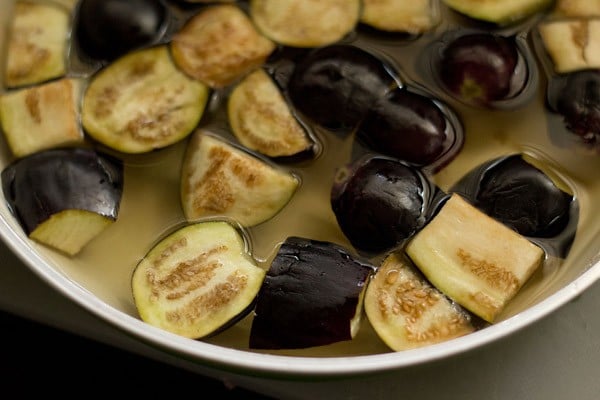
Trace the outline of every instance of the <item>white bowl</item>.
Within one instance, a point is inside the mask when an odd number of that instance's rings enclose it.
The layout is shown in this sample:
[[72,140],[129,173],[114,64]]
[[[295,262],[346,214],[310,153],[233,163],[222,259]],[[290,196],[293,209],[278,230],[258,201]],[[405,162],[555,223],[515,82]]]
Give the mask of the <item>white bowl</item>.
[[[125,190],[119,221],[96,239],[77,257],[66,257],[28,239],[4,201],[0,201],[0,234],[9,247],[43,280],[70,299],[114,326],[152,345],[198,363],[230,369],[250,374],[275,374],[279,376],[337,376],[386,371],[414,366],[474,349],[509,335],[549,314],[580,294],[600,277],[600,183],[596,177],[600,168],[600,156],[581,153],[576,149],[556,143],[549,134],[557,125],[558,118],[545,114],[543,88],[540,84],[539,95],[533,101],[514,111],[496,111],[492,123],[478,111],[456,104],[456,109],[465,119],[468,138],[462,153],[437,177],[440,187],[447,187],[461,174],[482,162],[498,155],[519,151],[535,154],[558,168],[564,179],[573,186],[580,205],[579,228],[568,257],[559,267],[548,266],[534,276],[511,302],[495,324],[472,334],[432,346],[398,352],[390,351],[380,340],[364,318],[359,336],[355,340],[314,349],[268,353],[248,350],[246,342],[250,318],[246,319],[219,335],[208,340],[187,339],[154,327],[140,320],[131,295],[130,278],[136,262],[160,235],[182,220],[177,206],[167,204],[175,198],[169,190],[177,193],[177,173],[168,173],[161,177],[162,157],[167,156],[172,163],[182,154],[183,142],[157,154],[129,159]],[[12,158],[3,139],[0,143],[0,167],[4,167]],[[7,26],[10,16],[11,6],[0,8],[0,26]],[[164,179],[165,185],[160,188],[148,186],[150,176]],[[407,51],[408,59],[417,55],[404,47],[391,45],[391,52]],[[411,63],[404,70],[408,77],[418,76]],[[138,207],[134,201],[140,201],[140,191],[144,191],[144,207]],[[4,43],[5,29],[0,34],[0,43]],[[161,213],[160,217],[154,219],[154,213]]]

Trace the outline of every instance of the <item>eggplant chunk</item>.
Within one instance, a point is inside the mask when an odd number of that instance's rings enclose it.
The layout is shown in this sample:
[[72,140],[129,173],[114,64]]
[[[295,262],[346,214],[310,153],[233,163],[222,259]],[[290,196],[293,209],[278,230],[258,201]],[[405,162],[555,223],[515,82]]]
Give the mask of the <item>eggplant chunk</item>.
[[413,0],[409,1],[387,0],[363,0],[360,22],[379,30],[390,32],[403,32],[411,34],[418,34],[426,32],[432,29],[439,22],[439,13],[437,1],[427,0]]
[[555,71],[559,73],[566,73],[585,69],[600,68],[600,20],[596,19],[580,18],[560,20],[554,20],[542,23],[538,27],[539,32],[545,49],[553,63]]
[[452,194],[438,213],[406,246],[406,253],[434,286],[450,298],[486,321],[493,323],[500,313],[542,263],[544,256],[543,250],[515,231],[480,211],[457,194]]
[[317,47],[332,44],[339,41],[353,31],[360,18],[360,0],[251,0],[250,7],[250,16],[258,28],[263,34],[279,44],[295,47]]
[[392,253],[386,257],[369,283],[365,293],[364,306],[366,316],[379,337],[394,351],[400,351],[435,344],[465,335],[475,330],[469,313],[430,284],[406,257],[399,253]]
[[93,77],[83,96],[82,115],[82,123],[85,130],[92,138],[108,147],[124,153],[143,153],[162,148],[175,143],[189,135],[201,119],[208,99],[208,88],[203,84],[187,77],[173,64],[166,44],[130,53],[116,60]]
[[374,270],[372,265],[352,256],[343,248],[336,244],[296,237],[289,237],[280,247],[268,271],[258,296],[250,334],[249,347],[255,349],[292,349],[319,346],[352,339],[358,331],[362,315],[363,295],[369,278]]
[[469,17],[478,20],[494,23],[500,25],[507,25],[519,21],[545,9],[553,4],[553,0],[495,0],[491,1],[473,0],[442,0],[444,4],[456,11]]
[[225,221],[206,221],[184,226],[159,241],[145,256],[136,267],[132,276],[132,291],[135,304],[141,319],[149,324],[182,336],[195,339],[200,339],[225,330],[250,312],[265,275],[265,271],[257,266],[246,250],[245,240],[234,226]]
[[68,145],[83,144],[84,136],[79,123],[79,107],[81,95],[81,80],[65,78],[59,80],[8,92],[0,95],[0,120],[4,134],[10,149],[14,156],[22,157],[41,150]]
[[77,148],[73,147],[41,151],[20,159],[7,166],[1,173],[3,191],[6,201],[27,235],[33,239],[71,256],[75,255],[89,242],[117,219],[123,190],[123,167],[121,161],[88,148]]
[[258,69],[246,77],[233,89],[228,101],[228,120],[233,132],[242,145],[269,157],[287,157],[311,150],[313,144],[302,125],[296,120],[278,87],[269,75],[262,69]]
[[271,53],[275,50],[275,44],[257,31],[249,17],[237,5],[222,4],[212,6],[201,11],[188,20],[186,24],[172,37],[171,46],[174,62],[187,74],[213,88],[219,88],[231,84],[246,74],[263,64]]
[[250,154],[203,130],[198,130],[192,137],[186,150],[181,175],[181,201],[185,217],[189,221],[212,216],[221,216],[232,218],[245,227],[256,225],[269,219],[281,210],[289,201],[299,185],[298,179],[292,174]]
[[5,86],[11,88],[40,83],[55,78],[63,76],[66,72],[66,66],[69,23],[70,16],[66,9],[56,5],[19,0],[15,4],[14,13],[9,33],[7,57],[7,64],[5,72]]

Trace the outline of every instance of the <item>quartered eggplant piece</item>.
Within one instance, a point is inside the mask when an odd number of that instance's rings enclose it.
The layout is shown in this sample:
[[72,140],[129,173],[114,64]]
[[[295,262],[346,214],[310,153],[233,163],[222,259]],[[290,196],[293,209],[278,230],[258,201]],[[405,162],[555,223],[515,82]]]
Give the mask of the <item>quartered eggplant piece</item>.
[[549,20],[539,24],[537,28],[543,43],[544,48],[551,60],[556,73],[565,73],[587,69],[600,68],[600,19],[586,18],[570,18],[568,19]]
[[452,9],[473,19],[492,23],[500,25],[506,25],[520,21],[536,13],[547,9],[553,2],[553,0],[477,0],[442,0],[443,3]]
[[454,97],[467,104],[488,107],[492,107],[497,102],[513,98],[522,91],[527,82],[528,72],[517,44],[516,38],[486,31],[487,32],[469,32],[448,38],[446,43],[441,48],[439,58],[434,64],[435,72],[443,88]]
[[420,171],[397,160],[383,157],[371,157],[366,159],[360,159],[337,171],[334,184],[331,191],[331,206],[342,231],[355,248],[370,252],[377,252],[386,250],[408,239],[424,225],[427,218],[427,212],[434,188]]
[[179,141],[189,135],[201,119],[208,99],[209,90],[207,86],[186,76],[172,62],[167,45],[161,45],[129,53],[106,66],[95,74],[84,92],[81,117],[83,126],[90,137],[110,148],[125,153],[143,153],[166,147]]
[[375,102],[400,85],[398,77],[392,74],[393,69],[383,61],[374,55],[358,47],[350,45],[337,44],[316,49],[297,64],[290,78],[287,89],[289,97],[294,107],[313,122],[325,128],[345,132],[353,131],[366,115]]
[[87,56],[94,60],[109,61],[114,60],[130,51],[136,50],[154,44],[166,30],[168,18],[168,10],[161,0],[80,0],[76,9],[74,21],[74,37],[79,49]]
[[488,322],[493,323],[505,307],[543,262],[545,254],[542,249],[517,232],[479,210],[457,193],[450,196],[433,219],[410,240],[405,248],[406,253],[418,268],[435,287],[456,302]]
[[411,34],[420,34],[431,30],[439,21],[439,12],[437,0],[414,0],[408,1],[386,0],[363,0],[360,18],[360,22],[378,30],[389,32],[399,32]]
[[170,46],[173,58],[176,65],[189,76],[200,81],[213,88],[220,88],[231,84],[249,72],[261,66],[275,49],[275,43],[259,33],[246,13],[235,4],[220,4],[201,9],[198,13],[190,18],[180,30],[173,35]]
[[355,257],[342,247],[333,243],[297,237],[289,237],[280,247],[269,269],[258,295],[250,333],[249,344],[250,349],[295,349],[326,345],[341,341],[350,340],[358,333],[363,309],[363,298],[367,283],[374,270],[372,265]]
[[432,98],[412,92],[405,88],[400,88],[379,99],[374,103],[364,119],[359,125],[356,136],[371,149],[388,156],[396,158],[418,166],[426,166],[437,160],[452,147],[454,147],[453,152],[457,153],[461,146],[453,146],[458,140],[455,130],[440,107]]
[[231,93],[227,103],[228,119],[232,131],[242,145],[249,149],[260,153],[272,158],[283,158],[297,156],[303,153],[313,153],[314,143],[304,128],[296,119],[277,85],[265,70],[257,69],[246,77],[236,85]]
[[136,266],[131,281],[135,305],[142,320],[152,325],[188,338],[198,339],[213,335],[228,328],[250,313],[266,272],[258,266],[247,252],[245,240],[236,227],[225,221],[204,221],[179,228],[158,242],[152,248]]
[[89,148],[77,148],[73,147],[41,151],[20,159],[8,165],[1,173],[3,191],[6,201],[27,235],[32,239],[72,256],[77,254],[89,242],[117,220],[123,188],[123,166],[121,161]]
[[473,323],[471,314],[431,285],[406,257],[401,253],[392,253],[386,257],[369,283],[364,297],[364,308],[366,316],[379,337],[394,351],[400,351],[439,343],[462,336],[472,332],[476,329]]
[[11,151],[15,157],[22,157],[42,150],[69,145],[84,144],[84,135],[79,123],[81,93],[82,89],[82,81],[78,79],[63,78],[58,80],[47,83],[10,91],[0,95],[0,121],[4,135]]
[[261,32],[275,42],[283,45],[295,47],[317,47],[329,45],[339,41],[353,31],[359,19],[361,4],[360,0],[250,0],[250,15],[254,23]]
[[8,47],[4,83],[6,87],[12,88],[39,83],[64,76],[66,72],[67,48],[70,25],[70,16],[68,11],[57,4],[18,0],[15,4],[11,25],[8,32]]
[[181,202],[185,217],[189,221],[211,216],[222,216],[230,218],[247,227],[256,225],[269,219],[279,212],[289,201],[299,185],[299,180],[295,175],[247,152],[204,130],[200,129],[196,131],[187,145],[181,173]]

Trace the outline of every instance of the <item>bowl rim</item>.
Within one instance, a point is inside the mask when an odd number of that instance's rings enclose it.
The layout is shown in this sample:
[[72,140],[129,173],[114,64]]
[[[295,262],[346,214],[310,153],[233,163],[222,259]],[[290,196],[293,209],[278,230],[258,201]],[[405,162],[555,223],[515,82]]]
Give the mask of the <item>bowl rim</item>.
[[324,357],[293,356],[266,354],[229,348],[179,336],[150,325],[105,303],[89,291],[58,271],[40,255],[34,251],[26,239],[13,230],[4,215],[0,214],[0,236],[9,248],[24,264],[53,289],[105,322],[159,350],[171,353],[203,366],[257,376],[273,376],[281,378],[316,377],[336,377],[384,372],[424,364],[470,351],[512,334],[536,322],[578,296],[600,278],[600,253],[576,279],[538,303],[511,317],[471,334],[437,344],[404,351],[369,355]]

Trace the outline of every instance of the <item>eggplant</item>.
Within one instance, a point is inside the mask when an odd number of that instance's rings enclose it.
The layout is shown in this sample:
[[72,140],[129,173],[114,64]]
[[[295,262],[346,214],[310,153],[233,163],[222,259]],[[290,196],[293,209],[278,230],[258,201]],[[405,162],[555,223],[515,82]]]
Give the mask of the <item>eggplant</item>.
[[506,306],[514,297],[525,283],[542,264],[545,256],[543,249],[512,229],[482,212],[458,194],[454,193],[448,198],[434,218],[409,241],[405,248],[406,253],[433,286],[465,308],[489,323],[493,323]]
[[338,44],[320,48],[313,51],[297,63],[289,80],[287,91],[292,104],[296,110],[321,127],[343,133],[352,132],[364,118],[374,103],[391,91],[401,85],[397,76],[392,73],[393,68],[374,54],[355,46],[343,44]]
[[471,314],[455,302],[451,300],[429,283],[402,252],[393,252],[386,257],[369,283],[365,293],[364,304],[365,313],[371,325],[381,339],[395,352],[439,343],[472,333],[476,330]]
[[198,339],[212,336],[227,329],[250,313],[266,272],[258,266],[246,250],[246,242],[239,230],[233,225],[225,221],[214,220],[200,222],[179,227],[155,244],[135,267],[131,280],[132,292],[136,308],[141,319],[149,324],[184,337]]
[[417,232],[426,222],[430,198],[434,190],[433,186],[419,170],[394,159],[379,157],[368,157],[356,161],[338,170],[331,191],[331,208],[342,231],[356,249],[367,252],[380,252],[401,244]]
[[600,20],[588,18],[573,18],[561,20],[549,20],[538,25],[538,30],[545,50],[552,62],[555,72],[562,74],[587,69],[600,68]]
[[299,180],[295,175],[250,153],[203,129],[199,129],[193,135],[186,148],[181,173],[181,204],[186,219],[190,221],[208,217],[221,216],[233,219],[245,227],[257,225],[273,217],[289,202],[299,185]]
[[453,37],[449,37],[441,48],[439,58],[434,64],[434,70],[443,88],[455,98],[467,104],[485,107],[493,107],[497,102],[513,98],[524,89],[528,72],[525,68],[522,72],[523,58],[517,45],[516,38],[491,32],[466,32]]
[[254,23],[261,32],[275,42],[282,45],[294,47],[319,47],[329,45],[339,41],[353,31],[359,19],[361,4],[360,0],[331,0],[327,1],[317,0],[250,0],[250,15]]
[[499,25],[509,25],[520,21],[538,12],[542,12],[553,4],[553,0],[495,0],[491,1],[471,0],[441,0],[445,5],[458,12],[470,18]]
[[395,0],[363,0],[360,18],[361,23],[377,30],[385,32],[398,32],[410,34],[420,34],[432,30],[439,21],[439,9],[437,1],[427,0],[397,1]]
[[557,0],[554,7],[553,12],[555,14],[562,17],[600,17],[600,2],[587,0]]
[[194,15],[174,34],[170,43],[170,47],[174,62],[179,68],[189,76],[202,82],[212,88],[220,88],[230,85],[248,73],[262,65],[276,48],[275,43],[259,33],[246,13],[235,4],[219,4],[202,9]]
[[69,145],[78,145],[84,143],[84,135],[79,122],[82,81],[78,79],[63,78],[58,80],[21,89],[10,91],[0,95],[0,120],[5,138],[12,153],[15,157],[20,158],[41,150]]
[[135,51],[112,62],[93,76],[83,95],[81,118],[84,130],[91,138],[112,149],[125,153],[145,153],[169,146],[187,137],[198,124],[204,112],[208,99],[209,90],[207,86],[186,76],[173,63],[166,44]]
[[70,26],[70,16],[68,11],[61,6],[50,3],[22,1],[15,1],[14,12],[8,32],[8,49],[6,59],[6,68],[4,74],[4,83],[6,87],[13,88],[40,83],[64,76],[66,72],[67,49]]
[[15,216],[26,234],[32,239],[70,256],[74,256],[82,250],[84,246],[117,220],[122,196],[124,179],[122,162],[116,158],[89,148],[69,147],[41,151],[15,161],[5,167],[1,174],[3,194],[11,211]]
[[280,90],[268,73],[262,69],[257,69],[236,85],[231,93],[227,103],[228,119],[232,131],[242,145],[249,149],[253,150],[272,158],[287,158],[299,155],[303,153],[314,153],[314,144],[304,127],[297,121]]
[[157,42],[166,29],[168,18],[168,8],[159,0],[80,0],[76,9],[74,20],[74,38],[79,50],[86,56],[94,60],[109,62],[131,51],[146,47]]
[[250,349],[295,349],[326,345],[342,341],[351,340],[358,332],[362,315],[363,297],[368,281],[375,268],[368,262],[355,257],[344,248],[334,243],[298,237],[289,237],[281,245],[267,273],[258,295],[250,332],[249,345]]

